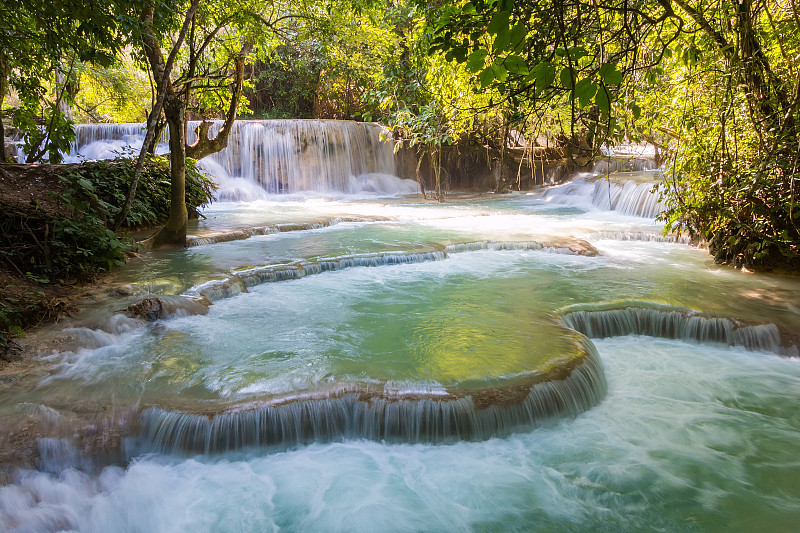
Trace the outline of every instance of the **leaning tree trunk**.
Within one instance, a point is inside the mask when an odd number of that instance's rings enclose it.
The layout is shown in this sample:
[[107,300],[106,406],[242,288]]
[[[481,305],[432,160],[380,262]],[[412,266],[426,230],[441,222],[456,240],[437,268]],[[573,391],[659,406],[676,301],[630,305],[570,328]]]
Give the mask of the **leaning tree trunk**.
[[444,195],[442,190],[441,177],[441,148],[439,147],[430,152],[430,159],[432,164],[435,177],[436,197],[437,201],[444,202]]
[[8,58],[4,53],[0,51],[0,162],[6,162],[7,156],[5,148],[5,132],[2,119],[2,106],[8,86],[9,64]]
[[421,167],[425,154],[423,150],[418,150],[417,157],[416,173],[415,173],[421,194],[423,199],[427,199],[424,182],[421,170]]
[[[114,224],[114,231],[118,230],[123,225],[133,203],[146,156],[152,142],[157,143],[163,131],[164,125],[157,126],[168,92],[172,99],[176,98],[170,84],[170,74],[177,54],[180,49],[199,6],[200,0],[192,0],[185,16],[181,31],[166,61],[161,51],[160,45],[153,29],[153,22],[155,10],[155,1],[149,1],[143,5],[141,16],[142,26],[142,44],[157,85],[157,94],[153,108],[148,116],[147,123],[147,133],[138,157],[134,173],[125,202]],[[173,110],[173,117],[183,117],[179,120],[185,123],[185,108],[182,103],[177,110]],[[183,171],[181,181],[185,190],[185,149],[184,147]],[[180,202],[185,213],[185,199],[181,196]],[[172,242],[168,240],[164,241],[156,237],[155,242]],[[185,129],[181,128],[182,136],[185,142]],[[175,192],[172,196],[173,200],[171,205],[175,205]],[[171,168],[176,166],[171,162]]]
[[170,155],[171,199],[169,219],[163,229],[156,234],[154,243],[157,247],[166,244],[185,246],[188,220],[188,215],[185,202],[186,144],[186,108],[180,97],[173,95],[168,95],[165,100],[164,107],[164,112],[170,132],[169,139]]

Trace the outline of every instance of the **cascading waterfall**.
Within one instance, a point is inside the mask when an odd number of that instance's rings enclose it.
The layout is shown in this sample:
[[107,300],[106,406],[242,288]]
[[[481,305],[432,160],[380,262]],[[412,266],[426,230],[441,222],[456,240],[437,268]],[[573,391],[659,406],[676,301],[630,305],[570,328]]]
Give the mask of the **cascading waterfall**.
[[[520,403],[504,404],[502,386],[489,393],[491,400],[483,400],[479,406],[472,395],[442,399],[426,397],[423,391],[412,399],[382,395],[371,397],[363,392],[346,393],[334,398],[298,399],[279,405],[246,408],[210,416],[151,408],[142,413],[142,430],[137,440],[137,453],[156,451],[162,453],[218,453],[250,447],[284,449],[312,443],[322,443],[355,438],[391,442],[414,443],[447,443],[479,440],[508,435],[515,431],[533,428],[557,417],[576,416],[600,402],[606,394],[607,385],[601,362],[591,341],[582,336],[574,343],[576,365],[555,378],[550,377],[524,389],[529,390]],[[475,391],[475,396],[488,395],[483,391]]]
[[592,203],[600,209],[616,211],[626,215],[631,215],[649,218],[654,218],[666,209],[666,205],[660,201],[659,194],[654,191],[654,185],[650,183],[637,184],[629,181],[622,185],[614,184],[607,180],[595,180]]
[[[66,156],[64,162],[79,162],[89,160],[111,159],[123,156],[127,157],[136,156],[141,148],[146,133],[144,123],[112,123],[110,124],[81,124],[75,125],[75,140],[71,143],[70,154]],[[168,149],[163,143],[165,138],[156,153],[163,153]]]
[[554,187],[545,192],[545,198],[549,201],[559,204],[580,207],[592,206],[602,210],[615,211],[621,214],[653,219],[666,209],[666,205],[661,201],[654,183],[636,183],[630,180],[620,184],[607,179],[579,177],[571,182],[560,186]]
[[[397,177],[392,143],[381,140],[383,129],[379,124],[329,120],[241,120],[235,122],[226,148],[203,159],[200,165],[212,174],[221,187],[218,193],[219,200],[255,200],[270,194],[312,193],[317,194],[358,194],[362,193],[403,194],[416,192],[417,184],[412,180],[403,180]],[[143,124],[88,124],[75,126],[76,137],[64,162],[104,159],[138,154],[146,133]],[[192,144],[196,139],[195,129],[199,121],[190,121],[187,126],[187,141]],[[166,130],[156,153],[166,153],[168,133]],[[216,120],[209,131],[212,138],[223,123]]]
[[706,343],[716,343],[789,356],[798,356],[798,348],[792,341],[783,337],[778,327],[773,324],[748,325],[725,317],[713,317],[704,315],[696,311],[655,304],[637,305],[609,306],[585,309],[567,309],[562,312],[561,318],[567,326],[591,338],[604,338],[631,335],[641,335]]
[[[409,180],[401,181],[396,178],[393,144],[379,139],[383,130],[378,124],[347,121],[300,120],[271,120],[267,121],[237,121],[231,133],[229,147],[207,158],[214,164],[215,176],[222,170],[230,177],[257,184],[268,193],[297,193],[302,192],[331,193],[390,192],[387,187],[400,187],[396,192],[414,192],[416,185]],[[239,199],[234,192],[226,192],[223,186],[222,198]],[[221,122],[215,122],[210,134],[214,135]],[[193,142],[195,134],[191,132],[189,142]]]

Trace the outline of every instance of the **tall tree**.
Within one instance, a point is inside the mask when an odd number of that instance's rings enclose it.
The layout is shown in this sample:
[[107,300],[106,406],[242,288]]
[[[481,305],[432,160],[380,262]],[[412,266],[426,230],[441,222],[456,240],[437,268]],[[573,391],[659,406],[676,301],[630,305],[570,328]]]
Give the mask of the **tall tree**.
[[[154,136],[156,122],[162,110],[169,129],[171,188],[171,207],[169,220],[155,238],[155,244],[184,245],[188,220],[185,202],[185,183],[186,157],[199,159],[225,148],[241,103],[245,62],[255,50],[268,45],[270,30],[291,16],[270,6],[268,11],[251,1],[195,0],[181,3],[180,18],[169,18],[171,13],[154,0],[147,0],[140,11],[142,48],[156,86],[155,104],[148,120],[148,136]],[[202,103],[204,99],[226,102],[225,120],[214,137],[210,137],[211,123],[204,120],[197,129],[197,141],[187,145],[187,110]],[[135,180],[128,195],[128,207],[135,193]],[[163,24],[164,19],[171,20],[172,24]],[[228,92],[226,98],[220,92]]]
[[[509,0],[470,0],[448,5],[429,23],[434,47],[475,74],[482,89],[497,91],[493,106],[508,105],[526,110],[565,108],[569,111],[569,142],[574,148],[591,139],[590,148],[636,135],[642,130],[663,132],[677,150],[668,198],[672,208],[666,215],[669,229],[684,227],[708,240],[717,260],[739,264],[776,263],[800,266],[797,196],[800,192],[798,114],[800,110],[800,81],[796,59],[800,51],[800,18],[797,1],[722,0],[711,3],[695,0],[540,0],[518,4]],[[643,114],[642,102],[650,104]]]

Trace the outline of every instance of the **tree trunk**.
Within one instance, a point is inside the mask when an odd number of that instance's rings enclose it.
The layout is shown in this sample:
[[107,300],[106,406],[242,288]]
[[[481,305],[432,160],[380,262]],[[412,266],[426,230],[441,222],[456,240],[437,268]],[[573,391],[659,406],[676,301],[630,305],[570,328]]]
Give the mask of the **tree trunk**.
[[169,95],[165,99],[164,112],[170,132],[169,136],[170,158],[171,193],[170,215],[166,225],[159,231],[154,240],[156,246],[167,244],[185,247],[188,221],[188,215],[185,202],[186,140],[186,111],[184,103],[179,96]]
[[[133,178],[124,204],[117,218],[114,228],[115,232],[122,226],[132,205],[145,159],[150,143],[155,139],[156,145],[163,131],[163,125],[157,127],[162,107],[166,106],[167,92],[173,105],[177,101],[177,107],[173,106],[171,113],[172,119],[185,125],[185,107],[171,88],[170,73],[176,56],[181,47],[191,23],[194,19],[200,0],[192,0],[185,16],[181,32],[165,62],[159,43],[152,26],[155,8],[155,2],[149,1],[143,7],[141,17],[143,23],[142,40],[143,49],[150,65],[158,89],[155,103],[148,117],[146,136],[139,154]],[[181,150],[171,150],[171,167],[172,183],[180,181],[180,195],[173,189],[171,196],[171,213],[167,227],[176,226],[179,219],[178,204],[182,205],[184,223],[182,232],[184,237],[181,246],[185,245],[186,222],[188,221],[185,204],[185,126],[180,126],[180,133],[170,137],[170,145],[173,146],[172,139],[179,137],[182,141]],[[178,242],[180,230],[172,236],[166,231],[163,238],[156,236],[155,243]],[[176,166],[177,153],[183,160]],[[164,112],[169,125],[169,113],[165,108]],[[179,196],[180,202],[174,201]]]
[[231,100],[225,121],[214,139],[208,138],[208,132],[212,123],[208,121],[202,121],[195,130],[197,138],[195,143],[186,147],[186,156],[198,160],[217,152],[227,147],[228,140],[234,125],[243,88],[245,60],[246,55],[250,53],[253,46],[246,44],[237,56],[234,65],[234,76]]
[[416,176],[417,181],[419,185],[420,191],[423,199],[427,199],[424,182],[421,170],[421,166],[424,158],[424,151],[419,150],[417,155]]
[[9,62],[7,56],[0,51],[0,162],[6,162],[8,156],[5,149],[5,133],[2,118],[2,106],[8,85],[8,70]]
[[435,176],[436,192],[436,198],[440,203],[444,201],[444,196],[442,191],[441,182],[441,148],[436,148],[431,153],[431,163],[432,163]]

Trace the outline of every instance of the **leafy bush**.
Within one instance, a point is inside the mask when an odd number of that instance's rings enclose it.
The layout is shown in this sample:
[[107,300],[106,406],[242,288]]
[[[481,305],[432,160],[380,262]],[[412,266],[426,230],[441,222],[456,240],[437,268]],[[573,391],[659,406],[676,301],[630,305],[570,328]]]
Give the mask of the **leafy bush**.
[[[67,202],[87,202],[82,208],[93,208],[103,222],[114,220],[124,203],[135,170],[135,159],[117,159],[110,161],[98,161],[86,163],[74,167],[61,178],[66,186]],[[164,157],[151,157],[145,161],[134,201],[122,227],[133,228],[153,226],[165,222],[169,216],[170,202],[170,173],[168,160]],[[186,203],[190,218],[198,216],[198,208],[210,204],[214,199],[213,192],[216,186],[208,177],[198,170],[196,162],[187,159],[186,172]]]
[[[123,264],[125,252],[129,250],[131,243],[123,241],[108,227],[122,208],[135,168],[135,159],[118,159],[111,161],[96,161],[73,167],[60,177],[64,187],[58,198],[69,210],[69,214],[54,221],[50,255],[45,275],[67,276],[74,275],[82,276]],[[169,162],[164,158],[157,157],[146,160],[139,182],[135,199],[123,226],[129,228],[155,226],[168,220],[170,205],[170,186]],[[186,202],[190,216],[197,216],[199,207],[209,204],[214,198],[212,193],[216,185],[198,170],[195,161],[187,161],[186,176]]]
[[[49,198],[32,199],[30,203],[9,204],[4,208],[6,216],[0,219],[0,252],[3,262],[37,283],[64,283],[90,278],[98,272],[121,264],[132,243],[129,239],[116,235],[110,228],[124,202],[135,167],[135,160],[122,159],[71,165],[46,167],[48,188],[52,191]],[[170,191],[169,164],[164,158],[153,158],[146,162],[132,208],[123,225],[131,229],[158,225],[166,221],[169,215]],[[210,179],[199,172],[194,162],[188,162],[186,174],[186,200],[189,213],[196,216],[198,208],[211,202],[215,186]]]

